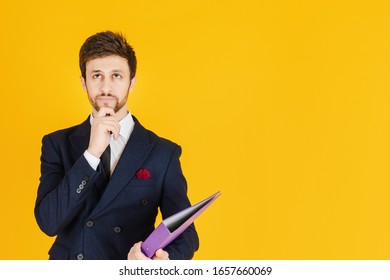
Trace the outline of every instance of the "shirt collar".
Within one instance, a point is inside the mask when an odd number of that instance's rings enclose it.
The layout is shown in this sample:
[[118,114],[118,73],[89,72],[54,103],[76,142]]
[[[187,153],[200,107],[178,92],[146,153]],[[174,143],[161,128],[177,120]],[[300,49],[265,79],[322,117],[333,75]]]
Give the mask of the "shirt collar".
[[135,123],[130,112],[129,111],[125,118],[122,119],[119,123],[121,127],[120,134],[122,136],[127,140],[129,139],[132,132],[134,128]]
[[[120,131],[119,135],[123,137],[127,140],[129,139],[132,132],[134,128],[135,123],[133,119],[130,110],[127,115],[120,121],[119,122],[121,128]],[[93,115],[91,112],[90,118],[90,122],[92,125]]]

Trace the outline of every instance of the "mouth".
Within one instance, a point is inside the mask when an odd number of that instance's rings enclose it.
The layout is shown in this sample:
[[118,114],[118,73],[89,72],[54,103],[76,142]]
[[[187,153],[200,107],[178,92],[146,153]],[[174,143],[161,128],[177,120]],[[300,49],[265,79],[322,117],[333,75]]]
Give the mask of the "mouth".
[[116,101],[116,98],[112,96],[99,96],[98,98],[97,96],[97,101],[104,102],[104,103],[109,102]]

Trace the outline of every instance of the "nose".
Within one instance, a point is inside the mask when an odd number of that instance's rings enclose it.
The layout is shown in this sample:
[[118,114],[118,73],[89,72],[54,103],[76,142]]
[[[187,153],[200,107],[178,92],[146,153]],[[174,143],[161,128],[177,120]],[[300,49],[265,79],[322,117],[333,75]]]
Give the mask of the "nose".
[[108,79],[103,79],[102,83],[101,84],[101,91],[103,95],[107,95],[111,94],[112,84],[111,86],[111,81]]

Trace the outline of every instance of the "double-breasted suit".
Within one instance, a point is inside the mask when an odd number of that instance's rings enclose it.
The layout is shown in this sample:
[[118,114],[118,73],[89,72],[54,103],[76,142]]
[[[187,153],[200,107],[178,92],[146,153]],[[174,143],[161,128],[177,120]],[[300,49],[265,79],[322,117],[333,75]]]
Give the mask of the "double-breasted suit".
[[[88,147],[91,127],[89,118],[79,125],[52,133],[42,138],[41,175],[35,209],[35,216],[40,229],[48,235],[57,237],[49,252],[50,259],[126,259],[129,250],[136,242],[144,240],[152,232],[159,206],[163,219],[189,206],[186,181],[182,173],[179,158],[181,154],[181,147],[144,128],[133,116],[135,123],[133,131],[114,171],[108,183],[101,161],[96,171],[89,164],[83,154]],[[171,259],[191,259],[198,246],[198,237],[193,224],[179,237],[165,248]],[[150,178],[135,176],[140,169],[148,170]],[[96,194],[99,189],[104,191],[100,198]]]

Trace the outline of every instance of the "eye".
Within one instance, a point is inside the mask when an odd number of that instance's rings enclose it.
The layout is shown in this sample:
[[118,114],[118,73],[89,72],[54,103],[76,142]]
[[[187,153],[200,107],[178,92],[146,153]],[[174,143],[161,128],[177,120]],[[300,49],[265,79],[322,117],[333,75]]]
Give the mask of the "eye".
[[113,78],[117,79],[121,79],[122,77],[122,75],[118,73],[114,73],[113,76]]
[[97,73],[93,75],[92,78],[95,79],[99,79],[103,76],[101,74]]

